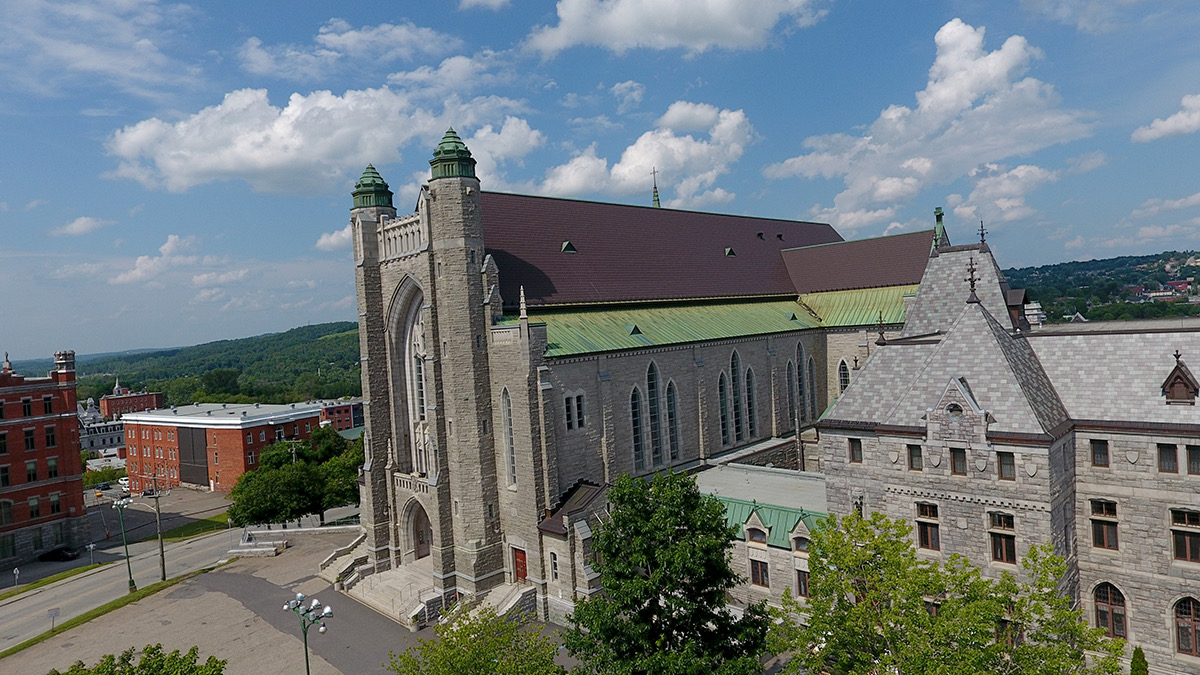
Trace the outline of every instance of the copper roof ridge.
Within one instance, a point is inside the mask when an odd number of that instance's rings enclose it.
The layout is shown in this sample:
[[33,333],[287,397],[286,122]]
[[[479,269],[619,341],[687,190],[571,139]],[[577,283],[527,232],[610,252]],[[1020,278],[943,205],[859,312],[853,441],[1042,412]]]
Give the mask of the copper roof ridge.
[[919,282],[917,283],[887,284],[832,288],[823,290],[819,290],[807,291],[800,294],[801,296],[822,293],[839,292],[859,290],[866,290],[885,289],[907,287],[915,286],[919,287]]
[[667,207],[657,207],[640,204],[632,204],[556,196],[527,194],[521,193],[484,190],[480,192],[498,195],[560,201],[565,201],[606,206],[614,206],[634,208],[660,212],[669,211],[717,216],[721,217],[771,221],[793,224],[822,225],[833,227],[830,223],[763,216],[758,216],[683,209],[675,209]]
[[527,304],[528,310],[539,310],[560,311],[574,309],[583,309],[602,308],[625,305],[653,306],[660,305],[679,305],[691,303],[706,303],[716,300],[727,300],[739,303],[772,300],[791,300],[799,303],[797,293],[791,292],[758,295],[710,296],[702,296],[682,298],[660,298],[613,300],[586,302],[578,302],[555,304]]
[[[928,233],[933,231],[932,228],[925,230],[916,230],[908,232],[902,232],[894,234],[886,234],[873,237],[867,237],[859,239],[844,239],[840,241],[829,242],[780,249],[781,252],[816,248],[825,246],[849,244],[858,242],[873,241],[890,238],[904,236],[910,236],[914,234]],[[807,221],[785,221],[788,222],[809,222]]]

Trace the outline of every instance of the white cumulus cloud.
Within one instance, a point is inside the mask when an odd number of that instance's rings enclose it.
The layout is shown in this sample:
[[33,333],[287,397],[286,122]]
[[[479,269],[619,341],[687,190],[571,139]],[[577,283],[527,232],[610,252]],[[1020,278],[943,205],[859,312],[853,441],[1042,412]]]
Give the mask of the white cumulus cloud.
[[497,10],[508,6],[511,0],[460,0],[459,9],[467,9],[476,7],[480,7],[493,10]]
[[193,286],[200,287],[209,287],[236,282],[245,279],[249,271],[246,267],[222,272],[209,272],[193,275],[192,280]]
[[1141,207],[1133,211],[1131,215],[1135,217],[1142,217],[1153,216],[1165,211],[1172,211],[1196,207],[1200,207],[1200,192],[1178,199],[1168,200],[1157,198],[1151,199],[1144,202]]
[[111,278],[109,283],[117,285],[147,281],[153,281],[172,268],[195,265],[200,259],[196,256],[181,255],[198,247],[198,240],[195,236],[181,237],[172,233],[159,249],[159,256],[138,256],[135,261],[133,267]]
[[352,243],[352,226],[348,224],[343,228],[332,232],[321,234],[315,245],[317,249],[325,251],[332,251],[350,248]]
[[1179,135],[1189,134],[1200,130],[1200,94],[1195,94],[1182,97],[1180,111],[1164,119],[1158,118],[1154,120],[1147,126],[1140,127],[1133,132],[1131,138],[1135,142],[1149,142]]
[[577,45],[594,45],[619,54],[634,48],[668,49],[681,48],[693,53],[703,52],[712,48],[739,49],[761,48],[769,41],[776,26],[787,19],[790,25],[806,26],[815,23],[824,13],[813,9],[813,0],[758,0],[750,5],[743,0],[710,0],[700,3],[689,0],[560,0],[556,6],[558,25],[536,27],[527,39],[528,46],[548,56]]
[[1026,203],[1026,195],[1045,184],[1057,181],[1061,173],[1032,165],[1021,165],[1009,170],[994,164],[989,164],[977,170],[972,177],[976,179],[975,186],[966,201],[953,207],[955,215],[970,220],[982,219],[991,222],[1007,222],[1035,216],[1038,212]]
[[[811,213],[847,231],[892,220],[898,208],[930,185],[948,183],[968,175],[979,167],[1011,157],[1027,155],[1042,148],[1088,136],[1091,127],[1080,111],[1061,109],[1052,86],[1025,75],[1031,61],[1042,54],[1021,36],[1010,36],[998,50],[984,50],[984,31],[954,18],[935,34],[937,53],[925,88],[915,94],[916,108],[891,104],[863,133],[840,133],[807,138],[803,143],[808,152],[764,168],[767,177],[841,177],[846,188],[835,197],[832,207],[815,206]],[[1007,214],[1016,213],[1021,205],[1005,201]]]
[[632,80],[628,80],[617,84],[609,89],[618,102],[618,106],[617,110],[618,114],[623,114],[637,107],[641,102],[644,96],[645,90],[645,86],[638,82]]
[[154,117],[116,131],[106,144],[107,152],[121,160],[110,176],[134,179],[149,188],[162,188],[180,193],[196,185],[222,180],[241,179],[260,192],[292,193],[327,189],[339,183],[345,173],[372,163],[381,164],[400,160],[400,147],[415,139],[437,139],[450,123],[469,127],[520,106],[516,102],[493,96],[462,101],[450,96],[439,113],[413,106],[405,94],[385,87],[377,89],[351,90],[340,96],[327,91],[291,95],[285,107],[272,106],[263,89],[242,89],[227,94],[222,102],[172,123]]
[[50,234],[54,236],[74,236],[86,234],[94,231],[104,226],[113,224],[113,221],[99,219],[92,217],[85,216],[77,218],[69,223],[60,227],[51,230]]

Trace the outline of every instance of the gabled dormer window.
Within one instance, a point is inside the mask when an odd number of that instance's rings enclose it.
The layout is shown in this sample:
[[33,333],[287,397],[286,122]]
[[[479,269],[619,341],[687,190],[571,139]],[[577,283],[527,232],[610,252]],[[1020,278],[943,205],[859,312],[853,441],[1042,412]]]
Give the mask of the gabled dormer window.
[[802,536],[793,536],[793,551],[799,554],[807,555],[809,548],[809,538]]
[[767,533],[763,530],[756,528],[747,528],[746,532],[748,540],[753,543],[766,544],[767,542]]
[[1164,381],[1162,385],[1162,390],[1167,404],[1186,405],[1195,405],[1195,400],[1200,391],[1200,384],[1187,367],[1181,360],[1181,354],[1177,349],[1173,355],[1176,360],[1175,366]]

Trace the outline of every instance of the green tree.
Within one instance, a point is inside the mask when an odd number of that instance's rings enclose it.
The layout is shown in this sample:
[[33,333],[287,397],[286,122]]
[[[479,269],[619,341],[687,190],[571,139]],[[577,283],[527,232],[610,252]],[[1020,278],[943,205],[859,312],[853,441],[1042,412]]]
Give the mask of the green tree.
[[1149,667],[1143,649],[1138,645],[1133,651],[1130,668],[1130,675],[1149,675]]
[[340,454],[321,464],[324,481],[323,507],[329,509],[350,504],[358,504],[360,497],[358,478],[359,468],[364,464],[364,455],[361,438],[344,449]]
[[239,370],[231,368],[220,368],[207,371],[201,375],[201,380],[205,393],[211,395],[237,395],[240,391],[238,382]]
[[313,431],[308,442],[316,461],[324,463],[344,453],[350,444],[348,440],[342,436],[330,426],[321,426]]
[[54,669],[47,675],[223,675],[227,661],[211,656],[203,663],[199,662],[199,647],[192,647],[186,654],[176,650],[166,654],[161,644],[145,646],[139,656],[132,647],[119,655],[107,654],[95,666],[89,667],[79,660],[64,673]]
[[287,522],[311,514],[320,514],[323,523],[323,480],[318,466],[305,462],[298,462],[275,469],[264,467],[242,474],[229,495],[233,503],[229,510],[229,516],[235,526],[241,527],[254,524]]
[[565,644],[573,656],[584,662],[578,672],[604,674],[740,675],[760,672],[759,657],[764,653],[768,619],[763,604],[750,605],[739,619],[726,606],[726,593],[744,581],[729,567],[728,552],[736,531],[726,523],[723,505],[713,497],[700,493],[690,475],[661,472],[648,481],[622,474],[608,491],[611,518],[593,539],[604,592],[578,603],[571,617],[572,630],[565,635]]
[[480,606],[474,609],[459,607],[451,612],[449,619],[435,627],[436,639],[421,641],[400,654],[390,653],[387,668],[398,675],[554,675],[565,674],[565,670],[554,662],[558,645],[538,628],[527,626],[496,614],[495,609]]
[[[831,516],[813,534],[809,545],[810,597],[804,605],[786,595],[772,638],[772,649],[793,651],[798,655],[788,666],[790,672],[825,672],[840,675],[892,672],[964,675],[980,673],[1044,675],[1059,674],[1095,675],[1119,673],[1124,641],[1104,639],[1102,630],[1090,628],[1059,586],[1067,567],[1048,545],[1033,547],[1022,562],[1025,582],[1006,572],[999,581],[987,578],[961,556],[953,556],[944,564],[918,559],[911,543],[911,527],[875,512],[868,520],[853,514],[841,520]],[[1089,661],[1083,657],[1088,651],[1102,655]],[[808,617],[806,626],[795,622],[800,615]]]

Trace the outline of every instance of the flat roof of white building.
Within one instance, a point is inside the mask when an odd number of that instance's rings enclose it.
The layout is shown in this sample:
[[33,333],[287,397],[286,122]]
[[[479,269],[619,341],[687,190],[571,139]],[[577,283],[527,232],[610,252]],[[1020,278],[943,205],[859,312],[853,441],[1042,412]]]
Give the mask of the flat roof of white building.
[[716,496],[757,502],[764,505],[771,505],[824,513],[828,512],[823,474],[802,472],[786,469],[762,467],[749,465],[725,464],[716,466],[697,472],[694,477],[700,491]]
[[171,408],[124,414],[121,421],[127,424],[165,425],[188,428],[246,428],[291,422],[319,415],[322,408],[329,404],[323,400],[301,403],[283,404],[197,403]]

